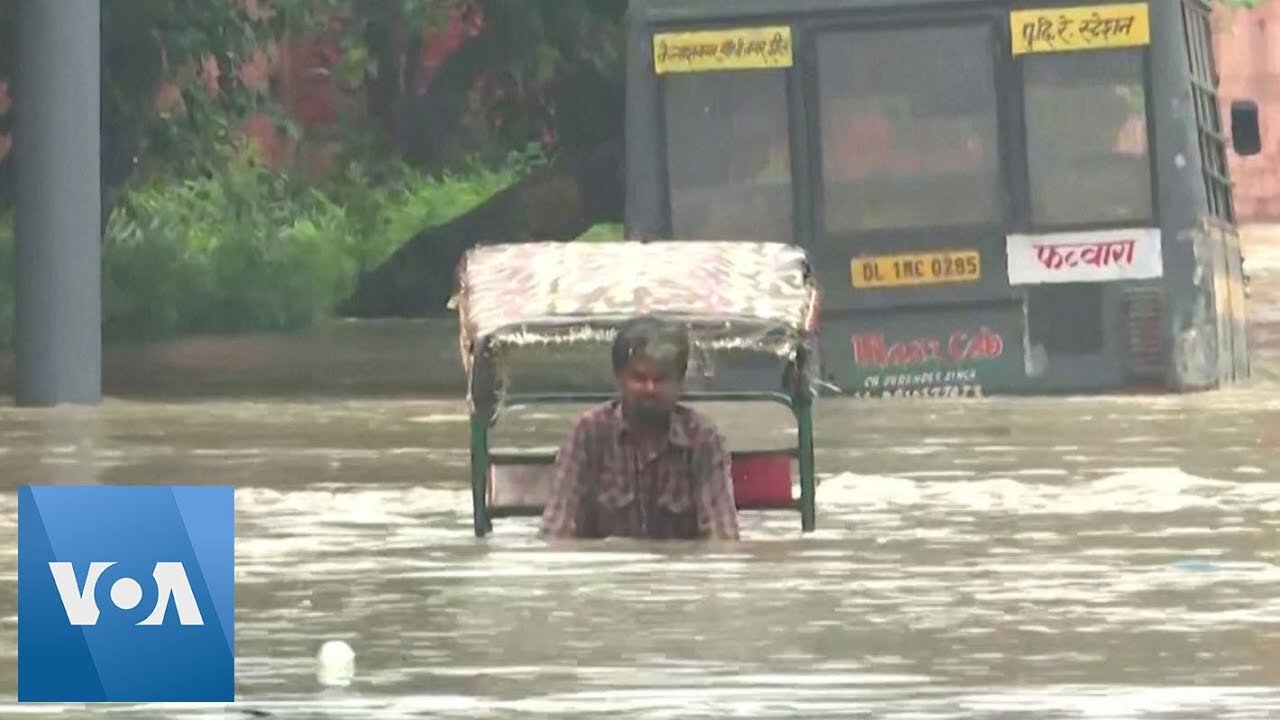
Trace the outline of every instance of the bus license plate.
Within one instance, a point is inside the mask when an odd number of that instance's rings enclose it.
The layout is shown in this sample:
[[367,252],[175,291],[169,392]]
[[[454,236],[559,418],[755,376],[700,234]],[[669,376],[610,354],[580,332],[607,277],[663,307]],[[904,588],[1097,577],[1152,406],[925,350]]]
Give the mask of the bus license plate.
[[981,269],[980,254],[975,250],[853,258],[851,266],[853,287],[860,288],[894,287],[969,282],[981,280]]

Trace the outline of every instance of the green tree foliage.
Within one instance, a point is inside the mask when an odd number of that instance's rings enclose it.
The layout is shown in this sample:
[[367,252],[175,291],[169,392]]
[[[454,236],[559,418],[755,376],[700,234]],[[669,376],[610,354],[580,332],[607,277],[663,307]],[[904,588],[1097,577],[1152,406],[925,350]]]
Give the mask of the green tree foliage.
[[[178,333],[297,327],[333,309],[362,269],[375,265],[421,228],[441,225],[490,198],[536,166],[544,149],[592,142],[610,134],[621,111],[620,31],[624,0],[102,0],[103,28],[104,327],[108,340],[162,337]],[[294,167],[266,167],[244,151],[246,126],[262,120],[291,141],[338,142],[337,160],[323,178],[308,178]],[[289,72],[324,72],[329,87],[321,102],[351,101],[334,126],[310,123],[294,97]],[[0,346],[9,339],[12,309],[12,223],[8,212],[0,226]],[[12,76],[16,3],[0,4],[0,80]],[[292,68],[264,75],[263,66],[279,60],[293,42],[323,61],[317,68]],[[475,166],[477,153],[497,170]],[[11,201],[0,187],[0,206]]]
[[[261,114],[295,141],[308,131],[280,102],[290,79],[277,77],[267,88],[253,82],[253,63],[262,56],[277,56],[289,41],[324,36],[321,50],[336,57],[331,79],[336,90],[351,94],[365,110],[357,124],[343,126],[340,133],[359,153],[381,148],[422,166],[438,169],[465,161],[485,149],[496,159],[531,142],[593,142],[615,130],[609,126],[621,113],[621,22],[626,0],[172,0],[102,0],[104,180],[114,187],[140,168],[193,173],[225,159],[239,141],[244,120]],[[0,3],[0,78],[12,77],[15,16],[20,3]]]

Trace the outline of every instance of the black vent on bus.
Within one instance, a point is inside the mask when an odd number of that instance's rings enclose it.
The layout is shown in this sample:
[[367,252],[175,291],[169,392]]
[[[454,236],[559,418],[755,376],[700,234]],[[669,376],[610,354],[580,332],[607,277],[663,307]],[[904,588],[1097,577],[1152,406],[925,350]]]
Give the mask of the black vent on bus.
[[1028,333],[1032,345],[1041,345],[1051,358],[1074,355],[1092,355],[1103,351],[1105,342],[1103,303],[1104,285],[1097,283],[1063,283],[1038,286],[1028,291],[1027,308]]
[[1164,317],[1163,293],[1157,288],[1129,289],[1125,294],[1125,311],[1128,339],[1128,370],[1131,381],[1160,383],[1165,379]]

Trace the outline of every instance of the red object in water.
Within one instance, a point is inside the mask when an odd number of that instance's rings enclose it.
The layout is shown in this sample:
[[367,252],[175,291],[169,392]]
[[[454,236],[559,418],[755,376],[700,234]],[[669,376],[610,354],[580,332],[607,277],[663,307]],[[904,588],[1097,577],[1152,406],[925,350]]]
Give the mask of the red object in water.
[[794,501],[792,495],[792,457],[784,453],[744,453],[733,455],[731,473],[734,485],[735,499],[739,509],[769,509],[794,508]]

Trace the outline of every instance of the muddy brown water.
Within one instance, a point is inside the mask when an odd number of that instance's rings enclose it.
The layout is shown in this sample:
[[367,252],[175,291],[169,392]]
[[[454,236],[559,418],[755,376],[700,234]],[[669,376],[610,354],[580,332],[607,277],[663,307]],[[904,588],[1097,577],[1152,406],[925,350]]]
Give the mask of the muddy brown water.
[[[110,401],[97,409],[0,410],[0,717],[221,718],[266,714],[282,718],[912,718],[1118,718],[1150,720],[1280,717],[1280,342],[1274,331],[1280,279],[1253,255],[1261,378],[1249,389],[1175,397],[822,402],[817,413],[819,530],[802,538],[795,513],[744,514],[744,542],[728,548],[619,541],[552,551],[534,537],[534,520],[499,520],[495,536],[479,541],[471,533],[464,407],[457,400],[211,401]],[[238,702],[233,706],[32,706],[16,704],[16,486],[25,483],[229,483],[237,486],[236,635]],[[780,412],[711,407],[736,445],[776,445],[786,427]],[[357,651],[355,683],[342,691],[319,688],[312,657],[326,639],[346,639]],[[505,440],[553,446],[574,408],[553,414],[523,413],[507,419]]]

